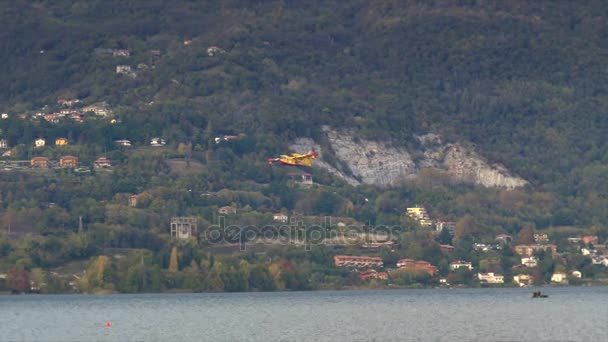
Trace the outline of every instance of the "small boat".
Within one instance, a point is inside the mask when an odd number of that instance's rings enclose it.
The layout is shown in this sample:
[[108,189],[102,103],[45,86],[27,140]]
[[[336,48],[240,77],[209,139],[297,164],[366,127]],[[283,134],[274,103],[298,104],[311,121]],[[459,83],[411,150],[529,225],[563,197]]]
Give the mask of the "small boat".
[[532,298],[546,298],[549,296],[545,294],[544,293],[543,295],[541,291],[537,291],[533,292],[533,294]]

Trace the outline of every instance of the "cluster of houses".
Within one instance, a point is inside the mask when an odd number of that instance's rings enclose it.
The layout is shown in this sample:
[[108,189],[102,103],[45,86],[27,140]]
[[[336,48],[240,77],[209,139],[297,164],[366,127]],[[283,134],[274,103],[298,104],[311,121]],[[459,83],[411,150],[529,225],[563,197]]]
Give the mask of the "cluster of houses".
[[[30,166],[33,168],[44,169],[52,167],[56,165],[62,168],[74,168],[78,167],[79,161],[78,157],[68,155],[60,157],[58,161],[51,161],[49,158],[42,156],[33,157],[30,161]],[[112,167],[111,160],[104,156],[96,158],[93,164],[94,168],[99,169],[108,168]]]
[[[519,286],[528,286],[533,284],[535,280],[530,269],[537,267],[539,261],[536,255],[539,251],[550,251],[554,256],[558,255],[556,245],[548,244],[548,234],[538,233],[535,237],[536,244],[526,245],[515,245],[513,249],[520,257],[520,264],[513,266],[513,271],[517,274],[513,276],[513,283]],[[383,273],[374,269],[384,267],[383,260],[379,257],[336,255],[333,260],[336,267],[348,267],[359,271],[360,280],[379,279],[388,279],[389,272],[385,278]],[[576,243],[582,242],[587,246],[594,246],[594,248],[586,247],[581,247],[581,254],[591,257],[593,264],[608,266],[608,255],[602,254],[606,249],[604,245],[597,244],[597,236],[585,236],[581,238],[569,238],[570,242]],[[398,269],[421,271],[427,272],[430,276],[435,277],[438,273],[437,267],[426,261],[410,259],[400,259],[396,265]],[[568,284],[569,280],[582,278],[582,273],[576,269],[568,272],[558,270],[551,275],[551,282],[555,284]],[[493,272],[481,273],[475,273],[475,278],[482,284],[505,284],[504,275]],[[449,265],[450,272],[456,272],[462,269],[473,271],[473,266],[471,262],[459,260],[454,260]],[[511,242],[513,238],[505,233],[496,237],[499,242]],[[442,245],[442,251],[451,252],[453,246]],[[438,281],[443,285],[448,285],[445,277]]]
[[[44,111],[40,111],[36,112],[31,115],[27,113],[23,113],[16,115],[20,119],[24,119],[32,118],[38,120],[44,120],[51,123],[60,123],[62,119],[66,119],[78,122],[84,122],[89,115],[92,114],[98,117],[109,117],[112,113],[105,103],[89,105],[78,108],[74,107],[82,102],[78,99],[71,99],[59,98],[57,102],[62,108],[58,111],[47,113]],[[0,113],[0,119],[9,119],[10,117],[9,113]]]
[[445,229],[446,229],[453,234],[455,223],[450,221],[440,221],[442,220],[435,221],[431,219],[425,207],[420,206],[416,205],[417,206],[406,208],[406,215],[412,219],[418,222],[421,227],[430,228],[434,228],[438,233]]
[[[384,267],[384,263],[382,257],[372,256],[362,256],[340,255],[334,255],[334,266],[351,268],[359,271],[359,277],[362,281],[373,279],[389,279],[389,272],[378,271],[374,268],[380,268]],[[439,273],[437,267],[426,261],[410,259],[401,259],[396,263],[397,269],[404,270],[418,271],[426,273],[432,277],[436,276]],[[466,267],[466,263],[459,261],[450,264],[450,269],[456,269],[460,267]],[[472,268],[469,262],[468,267]]]
[[585,246],[580,249],[582,255],[590,257],[593,264],[596,265],[601,265],[608,268],[608,254],[606,254],[607,251],[604,245],[599,244],[598,237],[596,236],[584,236],[581,238],[573,238],[567,239],[573,243],[580,243],[582,242]]

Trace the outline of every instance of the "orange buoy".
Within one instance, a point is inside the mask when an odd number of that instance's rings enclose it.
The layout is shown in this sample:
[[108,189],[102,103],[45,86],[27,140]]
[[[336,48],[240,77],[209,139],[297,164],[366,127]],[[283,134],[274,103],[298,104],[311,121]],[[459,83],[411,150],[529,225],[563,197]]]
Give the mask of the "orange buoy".
[[107,321],[105,324],[106,327],[111,327],[112,325],[110,321]]

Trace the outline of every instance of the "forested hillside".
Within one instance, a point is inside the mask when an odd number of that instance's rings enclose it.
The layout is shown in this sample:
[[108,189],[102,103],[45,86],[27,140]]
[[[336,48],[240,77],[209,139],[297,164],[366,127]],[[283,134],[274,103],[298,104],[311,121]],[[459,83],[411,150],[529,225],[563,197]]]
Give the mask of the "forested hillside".
[[[585,232],[608,236],[608,139],[608,86],[608,4],[601,1],[396,1],[386,0],[318,1],[229,1],[17,0],[0,4],[0,113],[7,113],[0,121],[5,167],[0,173],[0,241],[0,272],[17,264],[29,269],[51,269],[76,261],[108,264],[102,257],[109,248],[145,250],[147,270],[115,265],[115,284],[125,291],[150,290],[149,284],[132,287],[127,274],[169,268],[173,243],[169,237],[169,220],[175,216],[197,216],[201,229],[217,222],[218,208],[230,205],[238,210],[230,223],[245,225],[271,224],[276,211],[301,217],[333,216],[353,219],[363,224],[395,226],[401,235],[417,225],[404,217],[405,207],[424,204],[432,217],[457,222],[456,240],[485,241],[502,232],[516,235],[526,228],[552,232]],[[354,187],[319,168],[293,168],[267,164],[267,158],[285,154],[295,138],[308,136],[323,144],[322,125],[348,130],[361,139],[386,141],[415,149],[420,142],[414,136],[434,132],[448,142],[470,145],[491,162],[503,165],[530,183],[516,190],[486,188],[449,180],[439,171],[428,170],[417,178],[386,189],[369,186]],[[312,288],[348,276],[318,270],[331,264],[331,251],[323,249],[310,257],[279,254],[297,267],[249,254],[246,263],[266,265],[255,288]],[[179,268],[206,269],[204,285],[184,285],[184,279],[158,281],[153,289],[180,287],[222,290],[209,284],[210,274],[226,279],[228,272],[254,272],[237,257],[216,269],[213,252],[198,245],[181,252]],[[65,155],[77,156],[80,169],[28,169],[34,157],[46,157],[53,166]],[[292,172],[311,172],[315,186],[301,187],[294,183]],[[390,258],[433,253],[404,244]],[[292,287],[275,279],[279,268],[293,272]],[[92,166],[102,155],[112,163],[108,168]],[[36,138],[46,139],[46,147],[34,147]],[[163,146],[149,146],[154,138],[163,139]],[[67,138],[68,145],[54,145],[57,138]],[[325,162],[339,164],[328,152]],[[116,140],[130,140],[130,146],[121,146]],[[137,204],[129,203],[130,195],[138,195]],[[225,288],[243,291],[243,284]],[[272,285],[263,283],[274,276]]]

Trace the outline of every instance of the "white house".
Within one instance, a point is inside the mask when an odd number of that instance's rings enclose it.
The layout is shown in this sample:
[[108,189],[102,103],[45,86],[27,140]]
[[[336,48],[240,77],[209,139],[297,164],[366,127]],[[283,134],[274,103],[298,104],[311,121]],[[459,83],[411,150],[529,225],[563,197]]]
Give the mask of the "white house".
[[44,139],[40,138],[38,139],[36,139],[34,143],[36,147],[44,147],[46,142],[45,141]]
[[452,262],[449,266],[451,271],[454,271],[461,268],[466,268],[470,270],[472,270],[473,269],[472,264],[471,262],[467,262],[459,260]]
[[165,140],[160,138],[152,138],[150,141],[150,145],[155,147],[159,147],[167,145],[166,144]]
[[536,257],[532,256],[528,257],[522,257],[521,260],[521,264],[526,266],[527,267],[536,267],[538,263],[538,261]]
[[572,277],[580,279],[581,277],[582,279],[582,273],[580,271],[576,270],[575,270],[571,272]]
[[216,46],[211,46],[207,48],[207,52],[208,56],[212,57],[219,54],[225,53],[225,50],[222,49]]
[[131,146],[131,141],[129,140],[123,139],[121,140],[115,140],[115,143],[121,146]]
[[273,216],[273,220],[277,222],[283,223],[287,223],[288,221],[288,217],[286,214],[280,213],[275,213]]
[[477,275],[480,282],[490,284],[503,284],[504,282],[504,276],[502,275],[492,273],[494,272],[490,272],[488,273],[478,273]]
[[521,287],[532,285],[533,281],[533,276],[525,274],[521,274],[519,275],[515,275],[513,278],[513,282],[517,284]]
[[551,279],[551,282],[560,283],[566,283],[568,282],[566,273],[560,272],[556,272],[552,275]]

